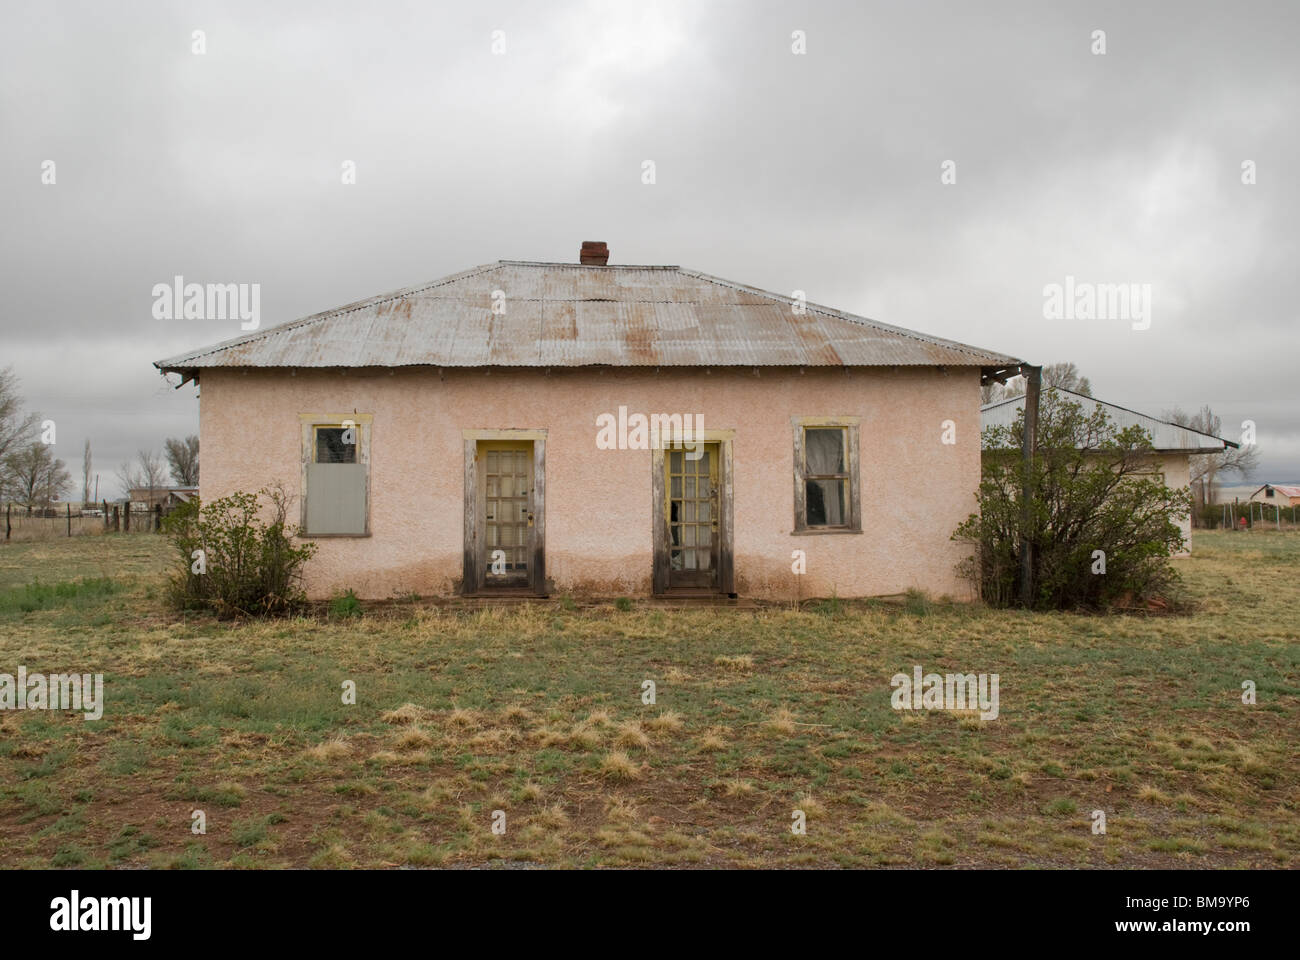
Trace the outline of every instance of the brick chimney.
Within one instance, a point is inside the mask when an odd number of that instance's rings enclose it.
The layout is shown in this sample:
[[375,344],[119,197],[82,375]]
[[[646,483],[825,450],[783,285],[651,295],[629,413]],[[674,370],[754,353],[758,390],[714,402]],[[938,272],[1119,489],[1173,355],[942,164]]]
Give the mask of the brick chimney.
[[607,265],[609,251],[606,242],[600,241],[582,241],[580,253],[580,263],[584,265]]

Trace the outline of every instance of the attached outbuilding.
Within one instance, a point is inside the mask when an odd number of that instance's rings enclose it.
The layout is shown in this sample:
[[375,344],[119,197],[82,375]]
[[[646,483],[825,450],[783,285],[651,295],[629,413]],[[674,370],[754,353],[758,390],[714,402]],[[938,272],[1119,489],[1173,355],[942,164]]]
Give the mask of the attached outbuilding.
[[[1082,394],[1060,388],[1053,388],[1070,400],[1081,405],[1088,414],[1100,407],[1119,430],[1138,425],[1150,436],[1153,449],[1150,460],[1150,472],[1161,477],[1165,485],[1173,489],[1190,488],[1191,476],[1191,457],[1216,454],[1228,447],[1236,448],[1237,444],[1230,441]],[[982,427],[996,426],[1011,427],[1021,415],[1025,400],[1024,394],[985,405],[981,409]],[[1191,551],[1191,510],[1177,519],[1186,547],[1181,556]]]
[[154,364],[160,371],[201,384],[202,500],[281,484],[294,498],[302,535],[320,545],[306,572],[308,593],[319,598],[349,587],[363,597],[453,594],[739,595],[773,599],[886,595],[917,587],[935,595],[970,596],[955,569],[967,549],[949,537],[973,508],[980,477],[980,382],[1015,376],[1022,361],[1003,354],[925,335],[675,266],[608,266],[604,245],[587,244],[579,264],[502,261],[246,335]]

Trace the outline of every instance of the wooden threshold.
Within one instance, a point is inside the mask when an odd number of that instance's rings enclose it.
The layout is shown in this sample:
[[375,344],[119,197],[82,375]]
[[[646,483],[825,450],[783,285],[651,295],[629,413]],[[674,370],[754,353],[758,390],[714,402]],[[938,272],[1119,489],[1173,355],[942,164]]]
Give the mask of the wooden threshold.
[[542,600],[550,598],[548,594],[539,594],[530,587],[520,587],[516,588],[500,588],[492,590],[483,590],[461,595],[464,599],[529,599]]

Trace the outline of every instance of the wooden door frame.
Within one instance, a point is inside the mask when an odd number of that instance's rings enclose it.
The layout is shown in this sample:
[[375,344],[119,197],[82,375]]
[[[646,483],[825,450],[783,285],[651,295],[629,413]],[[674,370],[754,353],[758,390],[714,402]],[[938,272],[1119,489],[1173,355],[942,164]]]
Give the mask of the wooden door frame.
[[[734,559],[733,452],[734,429],[705,430],[702,442],[719,444],[719,465],[720,476],[718,508],[717,580],[717,593],[723,595],[735,595]],[[652,484],[651,482],[653,553],[652,592],[656,595],[670,595],[670,534],[664,508],[666,489],[666,448],[660,447],[651,450]]]
[[[464,450],[464,523],[462,595],[499,594],[523,591],[536,596],[547,596],[545,566],[545,466],[546,430],[508,429],[468,429],[462,431]],[[533,445],[533,525],[530,529],[529,544],[530,565],[528,586],[494,588],[485,583],[480,573],[481,537],[484,533],[479,524],[477,454],[479,441],[531,441]]]

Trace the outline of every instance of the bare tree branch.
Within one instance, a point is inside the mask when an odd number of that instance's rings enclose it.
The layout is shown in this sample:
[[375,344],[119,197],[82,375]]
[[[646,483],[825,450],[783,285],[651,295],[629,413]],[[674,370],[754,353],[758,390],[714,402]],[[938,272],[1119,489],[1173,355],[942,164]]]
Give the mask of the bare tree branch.
[[164,447],[171,474],[177,485],[184,486],[197,486],[199,481],[199,437],[191,434],[183,439],[169,438],[165,441]]

